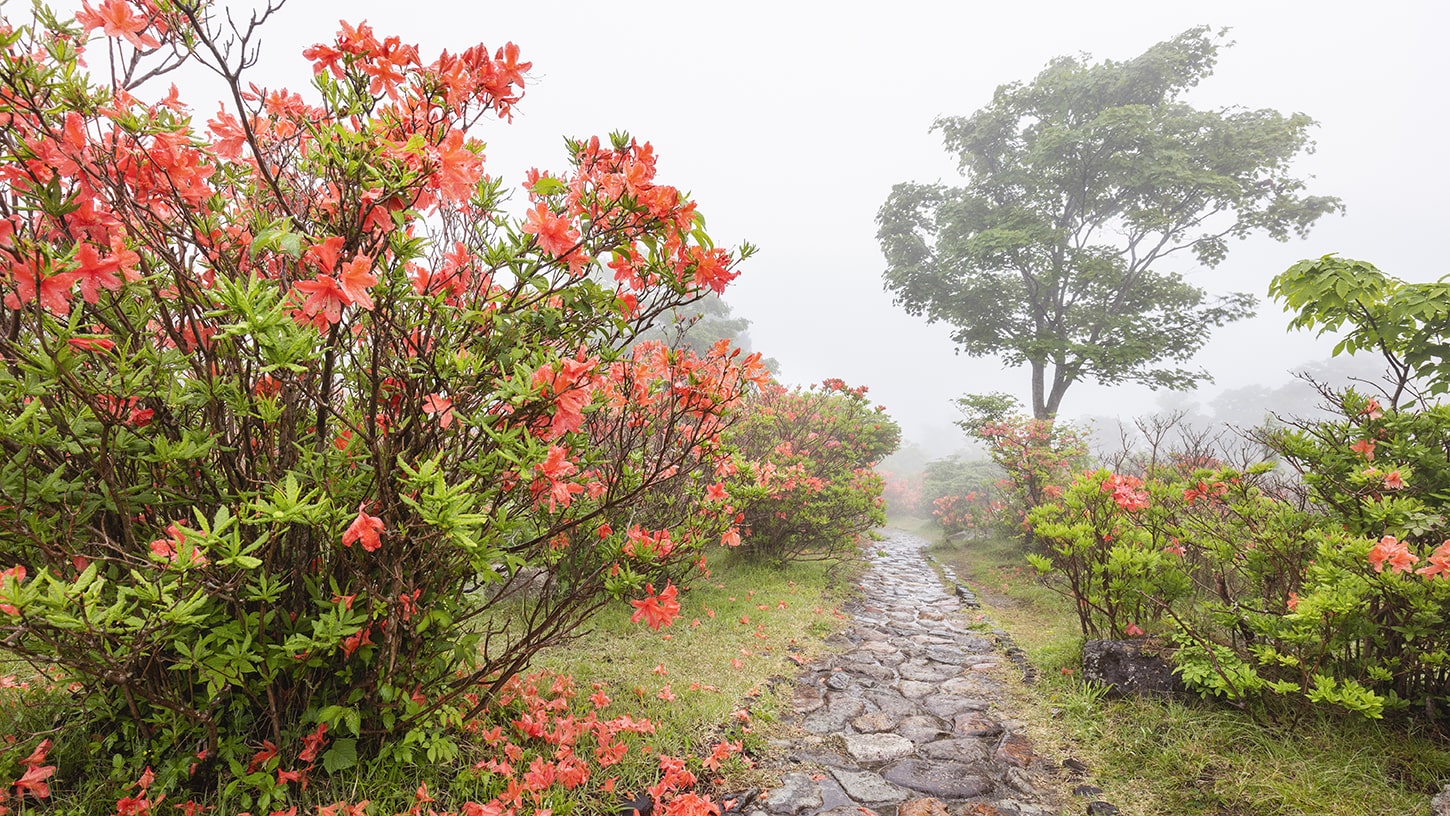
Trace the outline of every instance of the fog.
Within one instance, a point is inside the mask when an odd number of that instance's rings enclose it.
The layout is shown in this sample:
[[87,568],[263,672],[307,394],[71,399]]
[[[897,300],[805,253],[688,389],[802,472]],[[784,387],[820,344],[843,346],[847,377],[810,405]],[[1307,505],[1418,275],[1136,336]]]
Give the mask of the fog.
[[[562,139],[625,130],[656,147],[661,179],[693,193],[718,243],[761,247],[725,298],[750,327],[755,348],[776,359],[784,382],[807,383],[834,376],[865,385],[925,450],[944,453],[960,444],[951,401],[963,393],[1001,389],[1026,397],[1026,373],[955,354],[946,329],[906,315],[883,290],[874,216],[894,182],[954,180],[955,164],[928,129],[936,116],[971,113],[989,101],[996,85],[1030,78],[1055,55],[1085,52],[1096,58],[1128,59],[1196,24],[1230,28],[1234,46],[1221,52],[1217,71],[1188,98],[1199,107],[1239,106],[1304,112],[1318,120],[1317,151],[1295,165],[1312,193],[1340,196],[1348,213],[1322,219],[1307,239],[1281,244],[1262,236],[1234,244],[1226,262],[1209,271],[1179,259],[1177,270],[1210,292],[1247,291],[1263,295],[1270,277],[1302,258],[1335,252],[1372,261],[1391,275],[1429,281],[1445,273],[1438,256],[1450,176],[1443,143],[1446,124],[1443,83],[1450,74],[1450,54],[1439,42],[1450,15],[1439,3],[1082,2],[965,3],[899,2],[862,7],[837,3],[564,3],[292,1],[266,29],[259,83],[303,88],[311,75],[300,50],[330,38],[340,17],[419,44],[426,60],[440,50],[516,42],[533,65],[533,79],[512,123],[487,122],[476,133],[488,143],[487,169],[513,184],[531,167],[561,169],[566,165]],[[1197,360],[1218,382],[1196,395],[1163,395],[1140,388],[1077,384],[1068,393],[1062,411],[1066,417],[1126,417],[1168,407],[1210,407],[1221,395],[1271,398],[1295,369],[1322,364],[1333,340],[1286,332],[1287,317],[1272,303],[1261,303],[1259,317],[1218,330]]]

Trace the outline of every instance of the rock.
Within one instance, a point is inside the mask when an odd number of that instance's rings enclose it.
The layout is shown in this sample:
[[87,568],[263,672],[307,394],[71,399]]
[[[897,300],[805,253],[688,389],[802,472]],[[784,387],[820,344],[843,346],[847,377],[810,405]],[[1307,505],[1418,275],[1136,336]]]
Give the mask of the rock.
[[[1073,795],[1085,797],[1095,796],[1102,793],[1102,789],[1096,786],[1088,784],[1080,784],[1073,787],[1071,791]],[[1443,814],[1432,814],[1432,816],[1450,816],[1450,810]]]
[[1088,771],[1088,766],[1083,762],[1075,758],[1069,758],[1062,761],[1062,766],[1067,769],[1073,776],[1084,776]]
[[942,801],[931,798],[925,799],[915,799],[902,803],[897,810],[897,816],[951,816]]
[[911,680],[902,680],[897,687],[901,694],[908,698],[918,698],[923,697],[938,689],[938,684]]
[[820,789],[807,773],[790,773],[783,778],[781,787],[771,793],[765,803],[768,810],[775,814],[796,814],[802,811],[818,809],[823,803]]
[[858,731],[864,733],[876,733],[893,730],[900,721],[900,717],[886,712],[876,712],[861,715],[850,721],[851,726]]
[[797,763],[809,763],[828,767],[855,768],[856,765],[854,761],[834,751],[816,750],[799,750],[789,755],[790,761]]
[[986,711],[990,706],[985,700],[969,697],[964,697],[946,694],[939,694],[924,698],[921,702],[921,707],[933,714],[944,719],[953,719],[956,715],[969,711]]
[[1430,800],[1430,812],[1431,816],[1450,816],[1450,785],[1446,785]]
[[960,736],[971,737],[993,737],[1003,732],[1001,724],[990,716],[976,712],[969,712],[957,717],[954,726],[954,733]]
[[1149,640],[1088,640],[1083,647],[1083,677],[1109,686],[1110,696],[1127,696],[1164,697],[1187,693],[1168,661],[1160,655],[1161,645]]
[[849,720],[864,712],[865,702],[857,697],[829,695],[825,706],[808,716],[802,725],[805,730],[818,734],[836,733],[843,730]]
[[1086,811],[1087,816],[1113,816],[1121,811],[1115,806],[1105,801],[1095,801],[1088,804]]
[[1034,797],[1037,793],[1036,786],[1026,772],[1017,767],[1008,767],[1004,776],[1004,780],[1008,786],[1023,794]]
[[989,679],[978,676],[966,675],[949,679],[933,688],[941,693],[957,696],[964,696],[981,697],[1000,686]]
[[880,734],[849,734],[844,737],[847,753],[858,762],[869,763],[883,762],[909,755],[915,750],[915,744],[910,739],[896,734],[884,733]]
[[951,799],[965,799],[982,795],[992,789],[993,783],[984,776],[974,772],[972,766],[952,761],[927,761],[916,759],[906,759],[891,765],[882,772],[882,776],[889,782],[936,797]]
[[991,804],[982,802],[973,802],[966,805],[959,812],[960,816],[1020,816],[1016,811],[1005,811]]
[[895,690],[884,689],[868,691],[863,697],[883,712],[900,717],[910,716],[921,712],[921,707]]
[[922,746],[917,750],[921,755],[930,759],[945,760],[952,760],[964,763],[974,763],[985,762],[988,757],[987,747],[981,740],[969,738],[955,738],[935,741]]
[[849,688],[852,684],[852,677],[848,674],[844,672],[834,672],[826,678],[825,685],[832,690],[843,691]]
[[1022,735],[1009,733],[1002,738],[994,753],[994,759],[998,762],[1016,768],[1027,768],[1037,756],[1033,750],[1029,740]]
[[959,673],[959,668],[946,666],[942,664],[919,660],[914,660],[901,664],[896,671],[903,680],[937,683],[951,678]]
[[941,724],[936,718],[924,715],[919,715],[903,718],[894,730],[898,734],[905,737],[918,744],[932,742],[946,733]]
[[974,635],[958,638],[958,644],[966,651],[972,653],[983,654],[993,651],[995,647],[993,641],[985,637]]
[[958,648],[942,645],[928,646],[924,651],[929,660],[950,665],[960,665],[967,660],[967,653]]
[[907,793],[899,788],[887,782],[877,774],[868,772],[833,769],[832,774],[848,796],[854,800],[866,804],[899,802],[907,798]]

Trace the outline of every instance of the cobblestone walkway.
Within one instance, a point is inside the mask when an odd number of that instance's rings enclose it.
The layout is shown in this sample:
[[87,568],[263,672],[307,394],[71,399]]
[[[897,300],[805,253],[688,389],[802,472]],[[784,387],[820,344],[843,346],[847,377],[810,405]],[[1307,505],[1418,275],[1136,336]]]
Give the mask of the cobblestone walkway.
[[749,816],[943,816],[1042,816],[1059,813],[1042,789],[1051,764],[1036,754],[1010,713],[1003,687],[1009,676],[1023,674],[1021,655],[1002,632],[974,623],[961,598],[943,584],[922,553],[925,540],[893,529],[881,543],[862,582],[863,595],[849,628],[834,639],[843,650],[811,664],[797,682],[794,711],[803,736],[787,745],[781,786],[761,795],[743,811]]

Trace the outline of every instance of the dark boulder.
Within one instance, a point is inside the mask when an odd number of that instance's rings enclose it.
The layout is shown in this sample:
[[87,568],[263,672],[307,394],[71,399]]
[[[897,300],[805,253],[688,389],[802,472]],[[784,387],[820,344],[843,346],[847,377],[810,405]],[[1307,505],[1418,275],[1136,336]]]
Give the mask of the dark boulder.
[[1162,644],[1152,640],[1088,640],[1083,646],[1083,678],[1107,685],[1111,696],[1163,697],[1186,694],[1186,690],[1178,676],[1173,673],[1171,663],[1164,657]]

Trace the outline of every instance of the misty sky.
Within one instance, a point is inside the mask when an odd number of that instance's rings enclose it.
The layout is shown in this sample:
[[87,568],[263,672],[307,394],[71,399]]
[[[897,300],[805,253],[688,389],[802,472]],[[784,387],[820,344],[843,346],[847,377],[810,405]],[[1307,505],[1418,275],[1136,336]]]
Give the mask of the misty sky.
[[[1197,269],[1185,258],[1176,269],[1211,292],[1238,290],[1263,295],[1270,277],[1301,258],[1333,252],[1366,259],[1406,280],[1434,280],[1447,272],[1439,261],[1449,179],[1443,82],[1450,77],[1450,53],[1440,43],[1450,12],[1435,2],[914,2],[868,4],[764,2],[618,3],[293,0],[267,29],[259,83],[305,89],[310,73],[299,52],[310,43],[330,40],[338,19],[369,21],[378,31],[420,44],[424,59],[481,42],[492,48],[512,40],[533,63],[533,80],[512,124],[489,122],[475,133],[488,143],[486,169],[513,184],[530,167],[565,169],[563,138],[626,130],[656,146],[661,180],[692,192],[719,243],[753,242],[762,248],[725,296],[738,315],[751,319],[754,346],[777,360],[788,383],[810,383],[832,375],[866,386],[917,441],[944,430],[955,416],[949,401],[964,392],[1004,390],[1027,396],[1026,373],[954,354],[946,329],[905,315],[883,290],[874,216],[894,182],[953,180],[956,166],[928,129],[936,116],[969,114],[988,102],[996,85],[1033,77],[1053,55],[1080,52],[1122,61],[1198,23],[1230,28],[1235,46],[1221,53],[1218,69],[1189,99],[1200,107],[1240,106],[1305,112],[1318,120],[1317,151],[1296,166],[1313,177],[1308,192],[1341,196],[1349,213],[1323,219],[1307,240],[1280,244],[1263,237],[1232,245],[1228,260],[1214,270]],[[1264,303],[1257,319],[1220,329],[1198,360],[1223,388],[1286,380],[1288,369],[1328,355],[1332,342],[1284,332],[1287,318],[1274,304]],[[1152,412],[1157,396],[1143,389],[1077,385],[1067,393],[1064,416]]]

